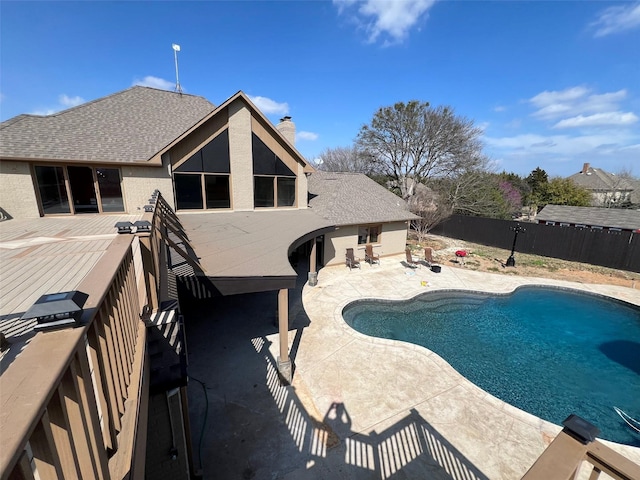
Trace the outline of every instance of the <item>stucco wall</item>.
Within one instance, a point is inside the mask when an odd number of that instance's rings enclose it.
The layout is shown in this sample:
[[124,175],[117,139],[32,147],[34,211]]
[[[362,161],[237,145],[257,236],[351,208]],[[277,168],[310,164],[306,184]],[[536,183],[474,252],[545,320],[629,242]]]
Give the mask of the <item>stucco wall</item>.
[[242,211],[253,210],[253,170],[251,124],[251,113],[242,101],[237,100],[229,106],[229,147],[231,174],[231,189],[233,198],[232,207],[234,211]]
[[148,200],[155,189],[159,190],[170,205],[175,208],[174,196],[171,175],[170,177],[168,166],[158,167],[146,167],[124,166],[121,168],[122,180],[122,189],[125,205],[125,211],[130,214],[135,214],[143,211],[143,207],[148,204]]
[[40,216],[37,201],[34,184],[32,180],[29,164],[25,162],[2,161],[0,164],[0,207],[10,216],[17,219],[22,218],[36,218]]
[[[346,250],[348,248],[354,248],[354,254],[364,262],[365,250],[365,245],[357,245],[358,235],[358,225],[351,225],[349,226],[342,226],[337,230],[325,235],[324,248],[324,261],[325,265],[334,265],[344,263]],[[380,238],[381,242],[374,244],[374,252],[382,257],[404,253],[406,247],[407,231],[407,226],[406,222],[382,223],[382,232]]]

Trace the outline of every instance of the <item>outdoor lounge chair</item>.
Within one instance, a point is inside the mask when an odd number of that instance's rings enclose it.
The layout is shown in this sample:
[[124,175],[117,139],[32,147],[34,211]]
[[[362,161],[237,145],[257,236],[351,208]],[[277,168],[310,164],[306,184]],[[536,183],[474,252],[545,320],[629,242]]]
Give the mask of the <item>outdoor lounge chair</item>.
[[412,255],[411,250],[408,246],[405,251],[406,255],[406,262],[410,268],[416,268],[420,266],[420,264],[414,260]]
[[346,264],[350,269],[355,268],[360,268],[360,262],[358,258],[354,256],[354,249],[352,248],[347,248],[346,251]]
[[365,246],[365,261],[372,265],[376,263],[380,264],[380,257],[373,252],[373,247],[370,243]]
[[424,254],[425,258],[424,262],[433,272],[438,273],[441,271],[441,266],[436,264],[436,263],[433,258],[432,251],[431,247],[426,247],[424,250]]

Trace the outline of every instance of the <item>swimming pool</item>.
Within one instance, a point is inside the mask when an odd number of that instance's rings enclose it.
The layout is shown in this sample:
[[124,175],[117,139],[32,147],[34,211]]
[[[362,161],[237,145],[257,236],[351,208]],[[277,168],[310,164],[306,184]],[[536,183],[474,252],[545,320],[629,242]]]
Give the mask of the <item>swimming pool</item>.
[[613,409],[615,405],[637,419],[640,414],[640,308],[623,302],[571,290],[548,287],[521,287],[511,294],[502,295],[463,291],[443,291],[429,292],[407,301],[358,300],[347,305],[342,314],[348,325],[366,335],[409,342],[426,347],[439,355],[464,376],[484,390],[510,404],[558,425],[572,412],[600,427],[601,438],[640,447],[640,437],[623,422]]

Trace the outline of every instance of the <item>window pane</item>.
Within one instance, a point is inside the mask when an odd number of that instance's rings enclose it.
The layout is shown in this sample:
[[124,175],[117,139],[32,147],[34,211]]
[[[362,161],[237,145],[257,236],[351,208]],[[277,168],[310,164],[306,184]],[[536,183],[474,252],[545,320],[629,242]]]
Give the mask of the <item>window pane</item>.
[[253,132],[252,138],[253,170],[254,174],[259,175],[274,175],[295,177],[295,174],[265,143]]
[[372,226],[370,227],[369,228],[369,237],[370,243],[378,243],[379,241],[379,234],[381,229],[380,226]]
[[202,150],[199,150],[181,165],[175,169],[175,172],[203,172]]
[[201,181],[201,175],[174,174],[174,180],[176,196],[177,209],[203,209],[203,205]]
[[254,207],[274,207],[274,177],[254,177]]
[[119,170],[114,168],[96,168],[96,172],[101,199],[102,212],[124,212],[124,204],[122,195]]
[[38,187],[42,203],[43,213],[48,214],[70,213],[70,209],[65,186],[63,167],[43,166],[36,166],[35,169]]
[[228,135],[228,131],[227,129],[202,148],[203,166],[203,171],[211,173],[230,173],[230,161]]
[[291,206],[295,205],[295,178],[283,178],[281,177],[277,179],[277,184],[278,200],[277,205],[278,207]]
[[229,176],[218,176],[206,175],[205,178],[206,204],[206,208],[230,208]]
[[358,243],[359,245],[366,244],[367,242],[368,231],[367,227],[359,227],[358,232]]
[[94,182],[93,172],[90,167],[85,167],[69,166],[67,169],[69,180],[71,193],[74,209],[76,213],[98,213],[98,208]]

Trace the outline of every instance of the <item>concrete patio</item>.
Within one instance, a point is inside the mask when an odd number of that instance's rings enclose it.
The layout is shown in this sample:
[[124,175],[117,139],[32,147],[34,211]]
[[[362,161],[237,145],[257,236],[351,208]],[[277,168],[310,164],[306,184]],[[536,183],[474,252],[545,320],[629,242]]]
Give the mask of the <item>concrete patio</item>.
[[[316,287],[303,286],[301,274],[297,292],[291,291],[289,344],[295,367],[293,386],[280,386],[275,363],[278,349],[275,292],[184,302],[190,367],[189,399],[195,462],[202,464],[204,478],[245,479],[352,479],[423,478],[448,479],[518,479],[526,472],[561,428],[515,408],[482,391],[451,368],[442,358],[424,348],[395,341],[372,338],[355,332],[342,321],[341,310],[350,301],[360,298],[404,299],[434,289],[466,289],[506,293],[523,284],[541,284],[563,286],[612,296],[640,305],[640,296],[635,289],[482,273],[445,265],[437,275],[424,267],[412,271],[402,265],[403,256],[383,258],[382,264],[350,270],[342,266],[321,269]],[[640,449],[606,442],[622,454],[640,464]]]

